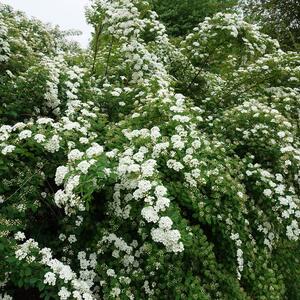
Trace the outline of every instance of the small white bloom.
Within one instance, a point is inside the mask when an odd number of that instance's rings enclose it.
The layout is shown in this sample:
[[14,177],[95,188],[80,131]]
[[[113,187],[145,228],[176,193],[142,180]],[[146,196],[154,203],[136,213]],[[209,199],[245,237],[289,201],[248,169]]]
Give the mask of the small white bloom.
[[82,158],[84,154],[84,153],[78,150],[78,149],[74,149],[70,151],[68,155],[68,160],[70,161],[74,161]]
[[13,145],[8,145],[4,147],[1,152],[4,156],[5,155],[14,151],[16,147]]
[[86,150],[87,157],[92,158],[90,157],[96,156],[102,154],[104,150],[103,147],[96,143],[93,143],[91,148],[90,146],[90,148]]
[[68,240],[70,243],[74,243],[78,240],[77,239],[75,235],[70,235],[68,239]]
[[60,240],[63,241],[66,239],[66,235],[64,234],[60,234],[59,237]]
[[71,293],[64,287],[62,287],[59,292],[58,295],[60,298],[60,300],[67,300],[71,295]]
[[55,177],[55,181],[56,185],[58,185],[62,184],[63,181],[66,175],[69,171],[68,167],[63,166],[59,166],[56,171]]
[[284,135],[286,135],[284,131],[279,131],[277,134],[279,138],[282,138],[286,136]]
[[114,270],[112,269],[108,269],[106,273],[107,273],[107,275],[111,277],[115,277],[116,275]]
[[269,189],[265,189],[263,192],[263,193],[266,197],[270,197],[272,195],[272,191]]
[[55,286],[56,282],[56,275],[52,272],[47,272],[44,276],[44,283],[52,286]]
[[80,143],[83,144],[88,144],[89,141],[88,138],[84,137],[81,137],[79,140]]
[[24,130],[20,132],[19,135],[20,140],[22,140],[28,138],[32,136],[32,132],[29,130]]
[[21,241],[25,240],[25,238],[26,238],[24,233],[19,231],[14,235],[14,236],[16,240]]
[[166,216],[167,217],[161,217],[159,221],[159,227],[166,230],[170,230],[173,224],[173,222],[170,218]]
[[88,169],[89,169],[91,165],[90,164],[88,161],[85,160],[81,162],[77,165],[77,169],[80,170],[83,174],[87,174],[88,173]]
[[148,192],[152,187],[151,182],[147,180],[140,180],[138,183],[138,187],[141,192],[144,193]]
[[149,207],[144,207],[141,212],[142,215],[144,219],[148,222],[152,222],[156,223],[159,219],[159,217],[156,211],[152,206],[147,206]]
[[42,134],[37,134],[34,136],[34,140],[38,143],[44,142],[45,140],[45,136]]

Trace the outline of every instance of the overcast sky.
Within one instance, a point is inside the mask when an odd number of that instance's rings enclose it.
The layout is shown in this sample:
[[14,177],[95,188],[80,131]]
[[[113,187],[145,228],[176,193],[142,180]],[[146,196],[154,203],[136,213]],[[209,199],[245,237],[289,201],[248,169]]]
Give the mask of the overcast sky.
[[84,12],[84,8],[89,2],[89,0],[0,0],[1,3],[9,4],[16,9],[23,11],[30,17],[35,17],[39,19],[44,22],[49,22],[55,25],[59,25],[63,30],[72,29],[77,29],[83,32],[82,36],[74,37],[83,47],[87,47],[90,36],[91,28],[87,24],[85,20]]

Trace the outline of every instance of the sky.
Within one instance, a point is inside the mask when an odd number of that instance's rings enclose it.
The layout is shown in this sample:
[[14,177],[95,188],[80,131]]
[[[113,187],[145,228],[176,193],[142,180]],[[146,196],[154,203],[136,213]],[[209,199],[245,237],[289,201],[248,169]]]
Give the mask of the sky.
[[86,23],[84,14],[85,6],[89,4],[89,0],[0,0],[1,3],[9,4],[14,8],[25,12],[28,17],[34,17],[39,19],[44,22],[49,23],[49,22],[55,25],[59,25],[62,30],[74,29],[82,31],[82,35],[78,37],[71,37],[80,43],[83,47],[87,47],[90,36],[91,31],[91,27]]

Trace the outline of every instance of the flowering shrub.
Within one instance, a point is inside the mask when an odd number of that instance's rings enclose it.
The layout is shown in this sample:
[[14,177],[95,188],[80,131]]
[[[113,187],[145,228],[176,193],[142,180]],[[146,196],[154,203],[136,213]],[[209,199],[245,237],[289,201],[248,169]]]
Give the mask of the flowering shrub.
[[[300,58],[298,53],[283,52],[277,43],[237,15],[219,13],[201,23],[177,45],[171,43],[163,26],[145,0],[94,0],[87,12],[87,19],[96,28],[92,48],[84,53],[41,24],[17,14],[5,6],[1,6],[0,57],[1,99],[3,103],[0,132],[0,170],[2,182],[0,186],[0,255],[2,300],[27,292],[31,298],[62,299],[279,299],[295,297],[300,290],[299,247],[299,177],[300,152],[299,147],[299,102]],[[40,33],[29,45],[24,41],[32,26]],[[25,25],[25,34],[21,33],[20,23]]]

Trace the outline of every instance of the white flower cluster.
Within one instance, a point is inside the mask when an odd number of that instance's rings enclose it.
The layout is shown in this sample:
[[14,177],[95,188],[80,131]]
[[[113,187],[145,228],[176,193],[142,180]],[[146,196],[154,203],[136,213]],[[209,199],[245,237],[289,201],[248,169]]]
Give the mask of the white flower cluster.
[[[91,289],[94,283],[93,280],[95,276],[95,271],[86,271],[89,265],[94,269],[96,265],[95,256],[91,254],[91,261],[85,261],[85,253],[79,253],[78,256],[80,260],[83,272],[80,274],[80,278],[72,271],[71,267],[52,257],[51,249],[45,248],[40,249],[37,242],[36,243],[32,238],[19,245],[18,248],[15,252],[16,257],[20,260],[25,260],[29,263],[34,261],[39,263],[41,267],[45,266],[51,269],[51,271],[46,272],[44,276],[44,283],[51,286],[55,286],[58,278],[64,282],[67,286],[71,286],[72,290],[70,290],[64,286],[61,287],[58,293],[59,299],[63,300],[68,299],[72,296],[75,299],[95,300]],[[36,257],[32,252],[32,250],[38,251],[41,258]],[[81,278],[87,278],[85,280]]]
[[[64,190],[61,189],[56,192],[54,198],[56,204],[60,207],[64,207],[67,214],[75,213],[78,208],[81,212],[85,210],[84,204],[80,201],[80,197],[76,194],[75,190],[79,185],[81,176],[87,174],[91,166],[97,163],[97,159],[104,151],[103,147],[96,143],[92,143],[91,147],[90,147],[84,152],[77,149],[72,149],[68,154],[68,166],[59,166],[56,171],[55,180],[56,185],[61,185],[64,181]],[[105,173],[103,169],[105,177],[111,173]],[[72,174],[66,179],[68,174]]]
[[1,63],[6,62],[9,60],[10,54],[10,45],[8,39],[8,29],[5,23],[1,20],[0,21],[0,61]]
[[57,185],[61,185],[62,184],[65,177],[68,173],[69,172],[69,168],[64,166],[59,166],[56,170],[55,178],[55,182]]
[[2,294],[0,294],[0,300],[13,300],[13,298],[9,295],[6,293]]
[[[116,236],[116,235],[112,233],[108,235],[104,235],[102,239],[98,242],[98,254],[102,253],[106,243],[107,245],[113,244],[115,249],[114,249],[112,253],[112,257],[120,259],[122,257],[121,261],[124,267],[128,267],[132,266],[134,267],[138,267],[138,263],[133,254],[134,248],[138,247],[137,246],[137,242],[133,241],[131,245],[128,245],[123,239]],[[107,275],[110,276],[114,277],[116,276],[115,271],[113,271],[109,269],[108,271],[107,269]],[[138,256],[137,254],[136,257]]]
[[244,268],[244,264],[243,253],[242,249],[240,248],[242,244],[242,242],[239,236],[239,233],[231,233],[230,238],[231,240],[235,242],[237,249],[236,254],[237,252],[237,261],[238,265],[237,270],[238,279],[240,280],[241,278],[241,274]]
[[[140,147],[136,153],[131,149],[127,149],[120,157],[117,172],[121,179],[121,183],[115,185],[114,201],[111,205],[111,210],[116,214],[124,219],[129,218],[130,208],[129,202],[133,200],[139,200],[144,199],[146,206],[141,209],[141,216],[149,223],[157,223],[160,218],[159,214],[167,209],[171,201],[166,197],[167,189],[163,186],[152,181],[151,178],[155,176],[157,172],[156,168],[157,162],[153,159],[147,159],[146,156],[150,154],[149,149],[145,147]],[[183,244],[179,242],[180,236],[180,232],[177,230],[171,230],[163,229],[164,238],[159,238],[154,234],[156,242],[161,242],[166,246],[168,251],[183,251]],[[121,207],[121,196],[122,198],[121,190],[133,190],[132,192],[125,195],[125,203],[128,203],[125,208]],[[130,136],[130,140],[134,141],[136,138],[140,137],[140,133],[145,138],[149,137],[149,132],[147,130],[147,135],[137,131],[137,133]],[[136,175],[139,175],[139,179],[131,178],[133,171]],[[159,132],[155,128],[153,131]],[[123,133],[128,136],[128,132]],[[157,137],[155,139],[159,138],[156,133]]]
[[48,285],[55,286],[56,282],[56,275],[52,272],[47,272],[44,276],[44,283]]
[[178,252],[182,252],[184,249],[183,243],[179,241],[181,237],[180,232],[177,230],[173,230],[162,228],[153,228],[151,231],[151,235],[154,241],[162,243],[166,248],[167,251],[176,253]]
[[60,147],[60,142],[62,138],[58,135],[53,135],[48,141],[45,145],[45,148],[48,152],[53,153],[58,151]]
[[[300,217],[300,210],[299,205],[300,201],[299,197],[296,193],[295,188],[291,186],[289,187],[284,184],[284,179],[283,175],[279,173],[273,174],[269,171],[264,169],[258,164],[249,164],[248,169],[246,173],[247,176],[259,176],[260,180],[264,183],[265,187],[262,192],[264,196],[272,201],[273,205],[273,211],[276,212],[277,218],[280,222],[289,221],[290,225],[286,225],[286,234],[289,239],[294,240],[299,240],[300,234],[298,224]],[[260,224],[258,229],[265,234],[265,243],[270,249],[274,241],[274,235],[267,227]],[[256,183],[260,185],[262,183],[258,182]]]
[[49,79],[46,83],[47,89],[46,87],[46,91],[44,95],[45,99],[47,100],[46,105],[48,108],[52,109],[55,114],[59,114],[60,110],[59,108],[60,100],[58,97],[58,88],[60,72],[60,65],[61,67],[63,61],[63,57],[59,56],[53,60],[47,57],[45,57],[43,63],[46,69],[48,70],[49,74]]
[[7,155],[7,154],[12,152],[14,151],[16,147],[13,145],[6,145],[8,146],[4,146],[4,147],[1,152],[2,152],[3,155]]
[[[219,35],[228,35],[236,39],[239,37],[243,44],[243,49],[249,54],[254,56],[257,52],[263,55],[266,51],[267,47],[277,48],[279,46],[277,41],[272,39],[268,36],[260,32],[258,26],[250,24],[244,21],[241,15],[235,14],[222,13],[220,12],[211,17],[206,17],[204,21],[194,28],[192,33],[188,34],[183,44],[183,48],[191,52],[194,57],[200,59],[207,57],[209,52],[207,48],[211,43],[211,39],[217,41],[216,36]],[[220,45],[226,47],[229,45]],[[246,31],[248,35],[244,35]]]

